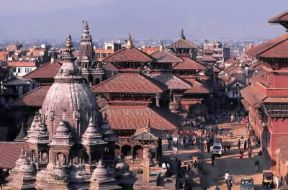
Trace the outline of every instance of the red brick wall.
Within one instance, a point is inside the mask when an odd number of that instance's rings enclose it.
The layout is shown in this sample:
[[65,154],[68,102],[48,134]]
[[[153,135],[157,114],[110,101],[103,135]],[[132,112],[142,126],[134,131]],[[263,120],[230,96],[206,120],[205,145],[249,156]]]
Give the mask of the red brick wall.
[[281,118],[277,119],[272,119],[269,121],[269,125],[270,129],[273,134],[288,134],[288,118]]
[[278,88],[288,88],[287,77],[288,79],[287,75],[272,75],[271,87]]

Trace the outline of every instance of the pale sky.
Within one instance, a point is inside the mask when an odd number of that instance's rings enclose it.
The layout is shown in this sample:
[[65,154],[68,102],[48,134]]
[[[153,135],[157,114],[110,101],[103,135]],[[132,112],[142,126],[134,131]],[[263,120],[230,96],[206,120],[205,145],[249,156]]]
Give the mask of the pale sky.
[[273,25],[267,23],[268,19],[288,9],[288,0],[45,0],[1,0],[0,5],[0,40],[7,39],[17,40],[34,39],[64,39],[70,33],[75,40],[79,40],[82,29],[82,19],[88,20],[93,40],[106,39],[114,39],[126,37],[130,31],[134,39],[173,39],[178,38],[181,28],[185,30],[186,37],[192,40],[203,39],[269,39],[285,32],[282,27]]

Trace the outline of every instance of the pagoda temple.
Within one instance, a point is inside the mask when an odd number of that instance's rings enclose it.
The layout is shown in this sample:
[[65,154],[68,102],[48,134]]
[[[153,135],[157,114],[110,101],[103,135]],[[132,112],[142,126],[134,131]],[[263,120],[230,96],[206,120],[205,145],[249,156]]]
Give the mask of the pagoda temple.
[[173,63],[172,68],[174,76],[175,75],[187,82],[192,88],[187,89],[182,93],[180,103],[183,109],[189,111],[195,105],[197,105],[197,110],[199,110],[199,105],[201,110],[206,110],[204,103],[210,104],[209,101],[211,101],[210,94],[211,96],[212,91],[208,84],[206,79],[207,77],[205,73],[206,67],[197,61],[196,59],[199,48],[197,45],[187,40],[184,34],[184,30],[181,30],[181,35],[180,39],[166,47],[171,51],[178,57],[183,60],[181,62]]
[[[287,144],[288,130],[287,126],[288,122],[288,85],[287,81],[288,69],[288,34],[286,33],[276,38],[259,45],[251,49],[247,53],[248,55],[254,58],[254,63],[256,60],[259,64],[258,68],[251,80],[251,85],[240,91],[244,99],[242,102],[249,114],[249,123],[251,127],[260,141],[262,146],[263,152],[267,152],[272,161],[277,161],[277,167],[275,167],[275,162],[273,162],[273,168],[279,175],[281,166],[279,164],[281,159],[285,159],[284,164],[287,163]],[[288,13],[286,12],[269,20],[270,23],[280,24],[288,30]],[[282,176],[287,176],[287,165],[282,165],[286,173]]]
[[[138,139],[142,136],[137,135],[139,130],[150,131],[162,131],[162,133],[157,132],[157,134],[161,134],[165,136],[165,132],[172,132],[178,125],[180,120],[178,116],[169,112],[161,108],[165,103],[162,98],[165,97],[169,87],[160,80],[156,80],[154,77],[150,76],[151,65],[155,64],[153,56],[146,54],[134,46],[131,34],[129,36],[126,47],[117,51],[103,60],[104,64],[111,64],[118,69],[119,73],[92,87],[92,90],[98,98],[98,104],[101,109],[102,114],[115,133],[118,137],[117,145],[115,151],[116,155],[125,160],[131,160],[135,163],[142,161],[143,155],[143,139]],[[161,159],[161,140],[164,136],[157,136],[156,142],[149,142],[153,158],[157,160]],[[172,67],[166,63],[160,63],[157,69],[168,69]],[[175,56],[171,55],[175,61],[182,61]]]
[[168,46],[167,47],[167,48],[172,50],[177,56],[187,56],[193,59],[194,60],[196,60],[196,58],[199,47],[195,44],[187,40],[183,29],[181,31],[181,35],[180,39]]

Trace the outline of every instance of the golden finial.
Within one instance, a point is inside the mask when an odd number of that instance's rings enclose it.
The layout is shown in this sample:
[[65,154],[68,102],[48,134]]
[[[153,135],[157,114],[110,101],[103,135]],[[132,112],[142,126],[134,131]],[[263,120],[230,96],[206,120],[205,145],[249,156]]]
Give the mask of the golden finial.
[[162,41],[160,43],[159,51],[163,52],[165,49],[165,47]]
[[70,50],[71,49],[73,48],[72,38],[70,34],[69,34],[66,40],[66,48]]
[[129,33],[129,34],[126,47],[128,48],[126,49],[130,49],[133,48],[133,43],[131,35],[131,33]]

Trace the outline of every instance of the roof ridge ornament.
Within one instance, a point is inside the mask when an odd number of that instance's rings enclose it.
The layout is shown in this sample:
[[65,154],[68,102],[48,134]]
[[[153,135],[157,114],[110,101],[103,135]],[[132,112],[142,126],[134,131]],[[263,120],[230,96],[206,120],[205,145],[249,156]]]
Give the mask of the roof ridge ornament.
[[181,29],[181,39],[186,40],[185,34],[184,33],[184,29]]

